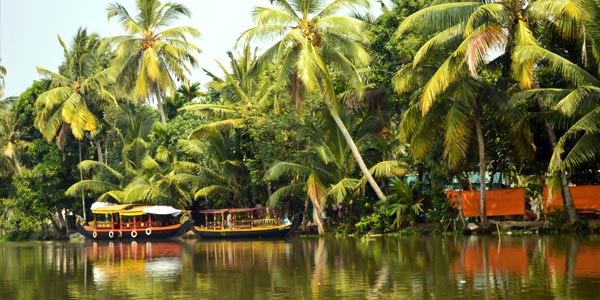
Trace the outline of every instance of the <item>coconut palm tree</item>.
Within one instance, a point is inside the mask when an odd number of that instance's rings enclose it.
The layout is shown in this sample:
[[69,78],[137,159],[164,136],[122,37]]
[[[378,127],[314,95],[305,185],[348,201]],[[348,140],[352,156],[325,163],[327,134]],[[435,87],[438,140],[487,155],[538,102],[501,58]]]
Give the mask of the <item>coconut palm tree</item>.
[[66,191],[66,195],[79,195],[83,192],[98,194],[97,201],[111,200],[120,203],[129,203],[142,202],[152,204],[176,205],[183,208],[191,202],[192,196],[175,182],[172,169],[173,161],[161,155],[150,156],[148,137],[153,124],[156,120],[156,113],[150,109],[136,106],[130,103],[120,105],[120,111],[114,123],[114,132],[118,139],[112,143],[121,146],[121,162],[114,168],[105,163],[87,160],[81,162],[78,167],[85,174],[94,172],[90,179],[84,179],[74,184]]
[[0,170],[5,174],[15,173],[20,174],[22,171],[22,166],[19,157],[20,152],[26,148],[29,143],[21,139],[21,135],[19,131],[19,123],[15,115],[11,112],[9,108],[0,108]]
[[117,83],[125,93],[133,95],[136,99],[152,101],[157,105],[162,123],[166,123],[166,118],[163,107],[163,101],[167,95],[173,95],[176,90],[176,81],[187,82],[187,77],[190,72],[190,67],[197,66],[197,61],[193,54],[201,52],[188,38],[195,38],[200,36],[199,30],[189,26],[167,27],[182,16],[190,17],[190,10],[183,5],[170,2],[163,3],[157,0],[136,0],[137,15],[131,15],[124,6],[118,3],[113,3],[108,6],[108,19],[116,17],[126,31],[126,35],[110,37],[105,40],[109,44],[116,44],[116,56],[112,63],[112,67],[117,73]]
[[[427,7],[406,18],[398,28],[397,33],[402,34],[411,30],[425,34],[427,39],[416,53],[412,65],[406,67],[398,74],[397,89],[406,91],[408,87],[414,87],[414,81],[422,78],[413,74],[408,70],[426,67],[428,63],[437,57],[443,57],[444,61],[436,68],[432,76],[425,81],[420,92],[421,112],[425,116],[436,102],[445,98],[439,96],[454,85],[465,79],[466,74],[477,79],[483,67],[499,65],[504,80],[515,79],[522,90],[536,87],[535,68],[539,62],[544,62],[563,76],[572,82],[584,82],[594,79],[570,61],[541,47],[533,34],[527,19],[529,5],[527,0],[502,0],[500,1],[449,1]],[[484,150],[480,145],[480,170],[481,182],[485,184],[485,170]],[[485,190],[481,189],[482,216],[485,216]],[[568,202],[573,203],[567,188],[563,198]],[[555,135],[550,126],[546,126],[550,139]],[[564,191],[567,183],[566,176],[562,176]]]
[[120,159],[118,165],[114,167],[104,162],[96,162],[87,160],[80,162],[78,167],[82,172],[87,174],[93,171],[98,173],[92,175],[91,179],[84,179],[74,184],[66,191],[66,195],[80,195],[84,192],[100,194],[99,201],[113,199],[118,202],[125,202],[125,196],[122,191],[135,177],[144,175],[144,166],[154,166],[151,160],[146,160],[148,155],[148,136],[156,119],[156,115],[151,109],[137,106],[131,103],[123,103],[118,106],[116,112],[107,115],[115,118],[108,121],[113,127],[109,134],[109,139],[113,145],[120,148]]
[[363,89],[360,68],[368,64],[370,56],[365,47],[369,42],[370,37],[364,21],[345,15],[344,12],[369,7],[369,1],[359,0],[312,1],[308,0],[275,0],[270,2],[277,8],[257,7],[252,12],[256,26],[245,31],[239,38],[238,43],[257,41],[276,41],[262,53],[257,62],[257,68],[273,63],[280,64],[279,77],[289,86],[292,98],[299,107],[305,91],[321,93],[329,111],[350,147],[356,162],[379,199],[385,200],[385,196],[370,173],[345,125],[339,116],[341,106],[336,105],[339,99],[336,94],[335,81],[347,83],[360,97]]
[[212,130],[204,133],[200,139],[190,139],[184,143],[184,150],[190,157],[197,158],[199,162],[179,161],[174,164],[174,170],[178,173],[174,177],[175,182],[182,185],[188,185],[194,192],[194,199],[205,199],[211,202],[213,207],[247,207],[253,205],[253,199],[249,199],[249,171],[243,162],[242,152],[240,148],[238,133],[234,130],[224,129],[226,130]]
[[6,68],[2,65],[0,65],[0,98],[1,100],[4,94],[4,78],[6,74]]
[[[82,140],[87,132],[92,138],[97,134],[101,121],[96,115],[101,103],[111,103],[116,104],[116,100],[108,89],[111,79],[107,71],[102,65],[103,53],[99,50],[100,38],[95,34],[88,34],[86,28],[79,28],[69,49],[59,36],[59,41],[63,49],[65,62],[58,73],[38,66],[38,72],[49,80],[51,88],[38,96],[34,105],[39,111],[35,120],[35,126],[39,129],[46,140],[50,141],[57,136],[57,143],[61,148],[66,135],[70,131],[77,140]],[[102,151],[97,148],[100,161]]]
[[[582,164],[593,160],[599,153],[591,144],[597,139],[596,124],[600,122],[597,117],[600,94],[600,79],[584,85],[564,88],[550,88],[537,90],[556,102],[554,108],[568,117],[577,117],[578,119],[558,141],[551,163],[551,170],[563,170],[567,171]],[[596,1],[576,1],[572,0],[554,1],[541,0],[534,3],[529,11],[539,19],[547,18],[552,20],[544,24],[549,26],[563,39],[570,42],[574,42],[581,46],[581,64],[597,77],[600,72],[600,4]],[[572,148],[567,149],[567,143],[577,141]]]
[[[356,165],[353,160],[353,155],[341,132],[337,127],[331,115],[326,115],[306,123],[310,140],[314,143],[309,152],[318,154],[316,158],[293,162],[278,162],[271,167],[264,176],[267,181],[274,181],[289,180],[289,184],[279,188],[271,196],[269,200],[271,206],[280,203],[287,199],[306,197],[313,206],[313,212],[312,219],[317,227],[319,234],[323,234],[322,214],[328,202],[336,204],[347,204],[363,190],[366,183],[365,177],[361,179],[355,178]],[[380,179],[386,179],[390,177],[404,175],[405,170],[398,161],[385,161],[379,163],[369,171]],[[360,129],[367,126],[372,119],[367,119],[361,124],[357,124],[354,132],[361,132],[363,136],[355,135],[360,142],[369,132]],[[340,117],[347,121],[349,120],[344,112]]]

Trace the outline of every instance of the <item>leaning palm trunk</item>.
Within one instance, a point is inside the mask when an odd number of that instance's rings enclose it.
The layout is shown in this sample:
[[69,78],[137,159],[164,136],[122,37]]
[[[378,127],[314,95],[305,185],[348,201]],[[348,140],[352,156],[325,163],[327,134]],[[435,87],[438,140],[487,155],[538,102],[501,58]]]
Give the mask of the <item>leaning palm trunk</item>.
[[166,124],[166,116],[164,110],[162,98],[163,100],[163,98],[158,92],[155,96],[155,101],[158,109],[162,124]]
[[336,113],[328,106],[331,115],[345,139],[348,144],[359,167],[377,196],[380,200],[385,201],[386,197],[383,193],[364,162],[360,153],[358,149],[346,127],[341,119],[337,113]]
[[312,218],[314,222],[316,227],[317,227],[317,231],[319,235],[323,235],[325,232],[323,223],[321,217],[322,219],[322,209],[318,209],[317,206],[314,205],[314,201],[313,203],[313,211]]
[[[579,217],[576,211],[573,200],[572,195],[569,188],[568,179],[564,171],[556,171],[559,172],[560,180],[561,193],[564,211],[565,216],[571,226],[578,221]],[[548,122],[546,120],[545,124],[545,128],[549,137],[551,143],[553,153],[557,146],[557,138],[555,133]],[[562,159],[558,156],[558,164],[562,164]]]

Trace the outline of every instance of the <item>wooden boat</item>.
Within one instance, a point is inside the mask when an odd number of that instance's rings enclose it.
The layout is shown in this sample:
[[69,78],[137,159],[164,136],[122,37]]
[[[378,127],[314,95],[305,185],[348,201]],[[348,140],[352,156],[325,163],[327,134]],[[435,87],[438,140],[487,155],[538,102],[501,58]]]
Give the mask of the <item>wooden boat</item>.
[[299,225],[301,221],[300,215],[296,215],[293,219],[293,222],[286,218],[272,218],[264,214],[264,209],[260,208],[231,208],[227,209],[217,209],[203,210],[199,211],[201,218],[193,229],[194,233],[201,238],[217,238],[221,239],[226,238],[282,238],[292,233]]
[[193,223],[188,214],[183,214],[182,211],[169,206],[153,206],[130,204],[115,205],[110,203],[97,202],[92,205],[92,210],[93,220],[89,221],[83,221],[78,222],[77,227],[78,232],[89,239],[96,240],[159,240],[179,237],[192,229]]

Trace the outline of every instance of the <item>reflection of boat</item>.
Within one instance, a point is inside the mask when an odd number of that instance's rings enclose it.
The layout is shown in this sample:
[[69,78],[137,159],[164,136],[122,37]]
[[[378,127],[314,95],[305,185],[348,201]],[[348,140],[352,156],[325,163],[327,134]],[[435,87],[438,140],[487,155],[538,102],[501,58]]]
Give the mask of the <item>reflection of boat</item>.
[[189,219],[188,214],[182,214],[181,210],[175,209],[169,206],[150,206],[130,204],[120,205],[116,205],[109,203],[96,202],[92,206],[93,221],[83,222],[78,222],[77,228],[78,232],[90,239],[99,240],[155,240],[173,238],[183,235],[193,227],[193,221]]
[[104,282],[111,282],[118,278],[125,276],[135,280],[145,280],[149,278],[156,278],[162,280],[175,280],[181,272],[182,266],[182,248],[181,244],[175,242],[115,243],[110,242],[98,243],[95,242],[91,244],[86,244],[85,251],[87,259],[92,263],[93,277],[95,282],[99,283]]
[[288,264],[294,250],[293,242],[282,240],[268,240],[264,239],[246,240],[228,240],[213,240],[194,244],[195,258],[199,261],[196,266],[201,273],[222,272],[228,270],[232,270],[236,271],[269,269],[271,266]]
[[196,235],[202,238],[275,238],[284,237],[293,232],[299,225],[301,221],[300,215],[295,216],[293,222],[287,219],[272,218],[268,216],[263,208],[232,208],[228,209],[219,209],[203,210],[199,212],[202,216],[201,220],[197,220],[201,223],[193,227]]

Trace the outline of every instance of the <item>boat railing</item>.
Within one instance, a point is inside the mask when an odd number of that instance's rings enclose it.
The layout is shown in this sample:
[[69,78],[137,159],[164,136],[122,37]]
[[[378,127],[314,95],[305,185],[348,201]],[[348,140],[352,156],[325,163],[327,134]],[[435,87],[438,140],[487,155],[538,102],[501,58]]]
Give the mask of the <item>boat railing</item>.
[[252,220],[237,220],[233,222],[233,228],[245,229],[249,229],[253,227],[253,223]]
[[206,224],[206,228],[209,229],[221,229],[223,226],[222,222],[218,221],[214,222],[215,221],[208,221]]
[[147,221],[143,221],[139,222],[123,222],[122,224],[122,228],[126,229],[131,228],[145,228],[149,227],[149,225]]
[[281,224],[281,220],[274,218],[268,218],[266,219],[253,219],[255,220],[250,219],[234,220],[232,223],[232,228],[228,227],[226,222],[224,223],[221,221],[209,221],[203,226],[207,229],[213,230],[226,229],[250,229],[255,227],[268,226],[275,226]]
[[113,223],[110,221],[90,221],[89,224],[91,227],[99,229],[106,229],[113,228]]
[[279,225],[280,221],[279,219],[271,218],[267,218],[263,219],[258,219],[251,221],[253,222],[253,226],[266,226]]

